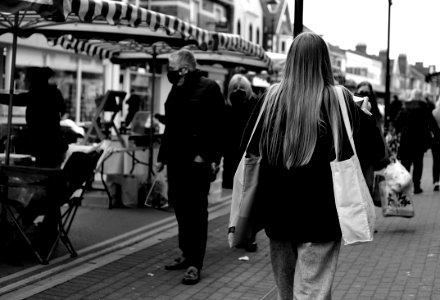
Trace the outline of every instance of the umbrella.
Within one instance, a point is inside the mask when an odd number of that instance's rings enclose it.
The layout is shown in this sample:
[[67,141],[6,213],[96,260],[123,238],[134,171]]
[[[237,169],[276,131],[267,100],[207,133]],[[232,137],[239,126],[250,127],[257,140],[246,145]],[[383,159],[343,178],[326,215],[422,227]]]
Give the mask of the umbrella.
[[[106,40],[119,41],[126,39],[128,32],[133,40],[144,41],[151,39],[151,35],[145,36],[145,29],[149,33],[162,29],[166,36],[177,36],[185,40],[190,40],[202,48],[206,48],[209,41],[208,31],[188,24],[175,17],[162,14],[129,4],[107,0],[2,0],[0,7],[0,35],[6,33],[13,33],[11,57],[12,61],[10,89],[10,96],[8,112],[7,142],[6,147],[5,163],[9,165],[12,110],[12,106],[14,90],[13,75],[15,71],[15,65],[18,37],[28,37],[39,32],[49,39],[53,39],[67,33],[79,38],[85,38],[89,39],[95,37]],[[166,38],[161,35],[161,39]]]

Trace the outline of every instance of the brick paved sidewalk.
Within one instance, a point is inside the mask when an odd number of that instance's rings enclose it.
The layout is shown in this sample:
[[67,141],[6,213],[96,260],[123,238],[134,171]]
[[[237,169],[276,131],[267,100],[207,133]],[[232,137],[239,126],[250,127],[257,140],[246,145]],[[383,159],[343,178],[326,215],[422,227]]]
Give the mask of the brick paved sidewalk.
[[[176,248],[178,238],[174,237],[129,255],[118,260],[33,296],[27,299],[232,299],[275,299],[276,295],[270,264],[267,239],[263,233],[258,234],[259,251],[255,253],[247,253],[240,249],[229,249],[226,238],[227,215],[216,218],[210,222],[207,253],[200,283],[194,286],[186,286],[179,283],[184,271],[165,271],[162,266],[180,254]],[[424,177],[422,187],[426,192],[414,197],[415,203],[416,215],[413,219],[397,218],[383,218],[378,208],[377,231],[374,242],[360,245],[342,247],[334,284],[333,300],[372,299],[440,299],[440,193],[432,192],[430,171],[431,165],[429,160],[425,165]],[[250,256],[250,261],[239,261],[238,258],[244,255]]]
[[[153,246],[137,252],[33,296],[27,299],[158,299],[245,299],[252,300],[262,298],[273,287],[273,283],[268,252],[268,244],[263,232],[258,237],[260,250],[255,253],[247,253],[241,249],[230,249],[227,243],[226,235],[228,216],[224,215],[210,222],[209,227],[208,245],[201,282],[194,286],[186,286],[181,284],[181,279],[185,271],[165,271],[163,265],[180,255],[176,248],[177,242],[176,236]],[[239,261],[238,258],[245,255],[249,256],[249,261]]]

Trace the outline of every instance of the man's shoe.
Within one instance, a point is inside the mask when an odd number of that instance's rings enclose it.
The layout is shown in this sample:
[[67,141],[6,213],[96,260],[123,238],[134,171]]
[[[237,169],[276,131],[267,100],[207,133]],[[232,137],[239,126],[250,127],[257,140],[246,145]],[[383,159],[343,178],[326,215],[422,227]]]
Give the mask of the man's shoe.
[[419,194],[423,193],[423,190],[419,187],[414,187],[414,194]]
[[440,189],[440,183],[439,182],[435,182],[434,185],[434,189],[432,190],[436,191],[439,191]]
[[180,258],[175,259],[173,263],[170,264],[165,266],[165,269],[168,270],[178,270],[185,269],[189,267],[189,265],[186,259],[182,257],[178,257]]
[[197,284],[200,280],[200,270],[193,266],[190,266],[187,270],[183,278],[182,279],[182,283],[186,285],[192,285]]

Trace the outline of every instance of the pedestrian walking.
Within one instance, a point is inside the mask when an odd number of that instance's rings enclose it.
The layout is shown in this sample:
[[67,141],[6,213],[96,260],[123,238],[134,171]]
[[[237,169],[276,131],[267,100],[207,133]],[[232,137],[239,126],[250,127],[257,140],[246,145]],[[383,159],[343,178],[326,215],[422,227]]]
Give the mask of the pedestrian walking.
[[[270,241],[270,253],[274,276],[280,299],[330,299],[332,283],[335,273],[341,241],[341,231],[336,210],[330,164],[336,158],[333,133],[340,137],[338,157],[342,160],[349,158],[352,154],[350,143],[344,128],[335,87],[328,49],[325,41],[318,34],[307,32],[299,35],[295,38],[289,50],[281,82],[270,87],[266,95],[263,116],[256,129],[248,149],[248,154],[261,156],[258,190],[258,200],[264,208],[264,216],[260,216],[261,222]],[[380,132],[370,114],[365,113],[352,99],[352,94],[343,87],[343,92],[349,114],[358,156],[362,166],[374,164],[383,157],[385,150]],[[369,101],[365,100],[361,105],[365,110]]]
[[[222,187],[227,189],[231,189],[233,185],[233,178],[241,158],[244,153],[247,141],[249,137],[244,136],[246,125],[252,122],[251,117],[253,112],[258,111],[261,104],[253,92],[250,81],[243,74],[235,74],[231,79],[228,86],[226,111],[227,129],[225,140],[225,150],[223,160]],[[242,248],[249,252],[253,252],[257,251],[257,244],[255,238],[256,232],[252,239],[237,247]]]
[[[439,191],[440,189],[440,141],[435,139],[435,136],[433,136],[433,142],[431,145],[432,158],[433,162],[432,169],[433,191]],[[436,103],[434,96],[428,93],[424,93],[424,98],[427,104],[428,108],[431,112],[436,122],[435,123],[439,129],[440,119],[439,117],[440,107],[439,103]]]
[[168,180],[168,193],[169,201],[173,204],[179,231],[178,237],[179,245],[182,255],[172,263],[164,267],[168,270],[188,269],[182,280],[182,284],[196,284],[199,280],[205,254],[207,238],[208,216],[208,195],[211,181],[215,175],[221,156],[222,135],[224,118],[225,102],[219,86],[216,82],[205,77],[196,68],[196,60],[192,52],[188,50],[182,49],[171,54],[169,58],[169,69],[167,75],[172,87],[165,104],[165,128],[158,156],[157,170],[161,171],[166,164]]
[[398,157],[403,165],[409,172],[413,166],[412,174],[415,194],[419,194],[423,192],[421,185],[421,181],[423,169],[423,158],[426,151],[439,141],[440,137],[439,128],[426,101],[423,100],[423,96],[421,91],[417,89],[413,89],[407,102],[405,102],[394,123],[397,132],[400,133],[400,143],[398,151]]
[[242,141],[245,128],[254,109],[258,102],[258,100],[252,90],[251,84],[247,78],[241,74],[235,74],[231,79],[228,86],[227,97],[226,116],[227,114],[227,129],[225,141],[225,150],[223,164],[222,184],[223,188],[231,189],[233,181],[234,174],[241,158],[244,152],[244,147]]

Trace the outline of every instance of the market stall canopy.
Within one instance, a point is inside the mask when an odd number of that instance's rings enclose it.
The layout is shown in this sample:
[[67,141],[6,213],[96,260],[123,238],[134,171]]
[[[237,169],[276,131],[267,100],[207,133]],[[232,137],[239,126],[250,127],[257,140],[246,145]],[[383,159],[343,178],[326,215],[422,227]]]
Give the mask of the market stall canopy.
[[[133,41],[112,42],[110,41],[77,39],[70,35],[66,35],[58,38],[51,43],[54,45],[60,45],[65,49],[72,50],[76,53],[104,59],[109,59],[114,63],[142,63],[153,58],[156,54],[158,59],[166,60],[168,57],[167,53],[174,51],[174,45],[179,45],[179,40],[175,40],[167,43],[161,41],[149,44],[141,43]],[[202,51],[198,49],[192,49],[198,62],[205,64],[214,64],[219,63],[225,66],[246,66],[253,69],[267,70],[271,68],[271,60],[255,45],[250,45],[249,50],[246,52],[238,47],[236,51],[226,50],[222,43],[214,50]],[[179,48],[185,46],[181,42]],[[229,48],[234,44],[230,43]]]

